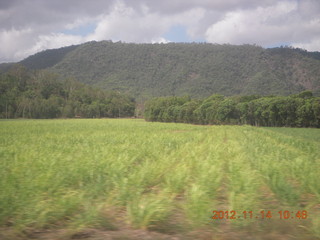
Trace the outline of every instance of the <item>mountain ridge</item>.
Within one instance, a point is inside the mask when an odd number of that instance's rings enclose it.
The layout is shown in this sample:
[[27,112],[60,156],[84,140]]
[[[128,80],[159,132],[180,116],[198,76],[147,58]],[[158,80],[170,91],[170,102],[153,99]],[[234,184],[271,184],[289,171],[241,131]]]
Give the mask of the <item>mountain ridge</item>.
[[140,100],[161,96],[180,96],[187,95],[198,98],[206,97],[215,94],[222,94],[227,96],[256,94],[265,95],[288,95],[298,93],[305,90],[311,90],[316,95],[320,95],[320,53],[285,47],[267,49],[254,45],[240,45],[197,43],[140,44],[105,41],[97,42],[93,41],[86,43],[53,50],[47,50],[24,59],[19,63],[29,68],[36,69],[47,69],[57,73],[63,77],[74,77],[81,82],[105,89],[128,93]]

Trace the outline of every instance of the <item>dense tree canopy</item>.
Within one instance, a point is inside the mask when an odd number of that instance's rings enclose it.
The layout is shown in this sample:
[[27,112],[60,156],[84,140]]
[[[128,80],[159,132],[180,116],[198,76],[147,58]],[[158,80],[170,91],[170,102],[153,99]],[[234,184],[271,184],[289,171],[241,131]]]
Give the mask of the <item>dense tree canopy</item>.
[[[197,43],[140,44],[105,41],[91,42],[64,48],[44,51],[29,57],[20,63],[30,69],[49,69],[64,77],[73,76],[80,82],[104,89],[112,90],[129,93],[140,102],[153,97],[168,96],[182,96],[187,95],[197,98],[204,98],[214,94],[222,94],[226,96],[259,94],[264,95],[286,95],[295,94],[305,90],[312,90],[315,96],[320,96],[320,52],[311,52],[285,47],[266,49],[253,45],[240,45]],[[4,70],[8,67],[3,65]]]
[[106,91],[98,90],[80,83],[73,79],[60,79],[56,74],[46,71],[30,71],[23,67],[18,65],[6,73],[0,75],[0,118],[54,118],[65,117],[69,118],[76,117],[84,117],[88,118],[99,117],[128,117],[134,115],[135,107],[135,103],[134,99],[114,91]]
[[202,100],[196,100],[185,97],[167,97],[155,98],[146,102],[144,115],[147,121],[177,122],[201,124],[248,124],[258,126],[266,126],[279,127],[283,126],[292,127],[320,127],[320,97],[313,97],[311,91],[305,91],[299,94],[288,96],[273,96],[263,97],[255,95],[247,96],[242,96],[226,97],[222,95],[214,95]]

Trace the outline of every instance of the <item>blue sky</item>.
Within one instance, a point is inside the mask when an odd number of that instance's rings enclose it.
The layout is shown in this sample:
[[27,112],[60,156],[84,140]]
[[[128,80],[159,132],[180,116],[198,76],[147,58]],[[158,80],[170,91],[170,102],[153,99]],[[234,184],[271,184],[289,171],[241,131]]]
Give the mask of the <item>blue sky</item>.
[[172,26],[163,36],[164,38],[170,42],[205,42],[205,39],[203,38],[196,38],[192,39],[187,33],[187,28],[182,25],[174,25],[176,26]]
[[190,42],[191,39],[190,38],[187,34],[186,28],[182,26],[176,25],[177,26],[173,26],[169,29],[170,30],[166,32],[164,36],[165,39],[171,42]]
[[267,48],[285,45],[302,48],[311,51],[320,51],[320,0],[314,0],[223,0],[163,0],[159,1],[141,0],[70,0],[66,1],[58,0],[16,0],[0,0],[0,62],[18,61],[35,53],[43,50],[78,44],[93,40],[98,41],[106,40],[142,43],[193,42],[205,42],[223,44],[256,44]]
[[94,33],[95,28],[97,27],[96,23],[86,23],[88,24],[81,25],[74,28],[69,29],[65,29],[60,32],[67,35],[77,35],[85,37],[86,35]]
[[[173,27],[172,25],[168,31],[164,33],[163,37],[169,42],[194,42],[192,41],[199,42],[203,42],[206,40],[204,39],[191,39],[191,38],[187,33],[187,29],[185,26],[181,25],[174,25]],[[69,35],[76,35],[84,37],[90,34],[93,34],[97,26],[95,23],[89,23],[84,25],[83,25],[70,29],[65,29],[61,31],[61,33]]]

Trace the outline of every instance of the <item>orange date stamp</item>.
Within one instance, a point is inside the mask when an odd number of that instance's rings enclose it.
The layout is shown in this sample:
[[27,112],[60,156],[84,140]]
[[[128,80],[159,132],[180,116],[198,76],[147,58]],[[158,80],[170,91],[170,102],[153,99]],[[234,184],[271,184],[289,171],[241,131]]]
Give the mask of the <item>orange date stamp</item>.
[[211,218],[216,220],[227,219],[233,220],[240,219],[273,219],[271,218],[283,219],[287,220],[288,219],[307,219],[308,217],[308,213],[306,210],[290,211],[286,210],[282,211],[283,210],[277,211],[265,211],[265,210],[257,212],[251,211],[243,211],[241,212],[233,210],[222,211],[214,210],[216,211],[212,211],[213,215]]

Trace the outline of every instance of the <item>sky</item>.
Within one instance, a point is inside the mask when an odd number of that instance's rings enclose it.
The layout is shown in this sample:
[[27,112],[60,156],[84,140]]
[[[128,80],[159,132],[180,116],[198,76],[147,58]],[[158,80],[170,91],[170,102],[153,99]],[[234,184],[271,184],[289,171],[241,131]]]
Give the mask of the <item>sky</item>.
[[43,50],[78,44],[90,41],[100,41],[105,40],[140,43],[197,42],[203,42],[223,44],[255,44],[266,48],[284,45],[301,48],[310,51],[320,51],[320,0],[314,0],[0,0],[0,62],[6,62],[19,61],[33,54]]

